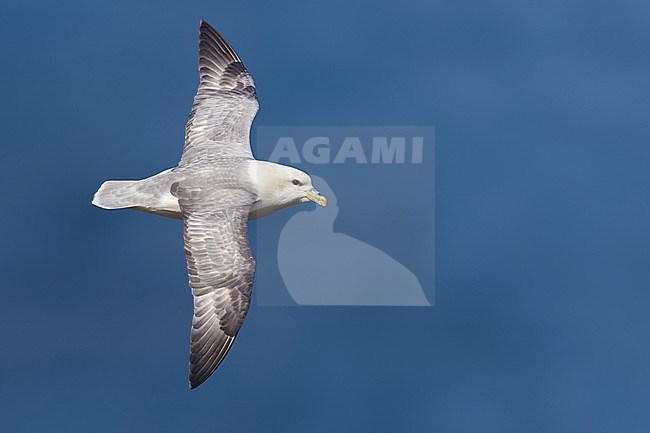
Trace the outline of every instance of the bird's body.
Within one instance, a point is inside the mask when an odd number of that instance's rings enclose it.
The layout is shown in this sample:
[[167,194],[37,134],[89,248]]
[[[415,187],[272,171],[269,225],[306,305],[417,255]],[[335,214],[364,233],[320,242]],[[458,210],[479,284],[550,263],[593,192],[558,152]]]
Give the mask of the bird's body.
[[217,368],[228,352],[246,316],[250,303],[255,263],[250,251],[247,234],[247,222],[291,205],[312,200],[324,206],[327,200],[313,188],[308,175],[292,167],[254,159],[250,148],[249,137],[250,126],[258,109],[257,95],[253,80],[232,47],[208,24],[202,21],[199,32],[199,61],[200,83],[187,124],[182,159],[176,167],[139,181],[107,181],[98,189],[92,203],[107,210],[128,208],[183,220],[185,252],[194,302],[194,315],[191,334],[190,387],[194,388],[204,382]]
[[[171,192],[171,186],[179,180],[198,175],[192,170],[185,170],[177,167],[166,170],[148,178],[136,181],[107,181],[99,189],[93,204],[106,209],[115,209],[128,208],[177,219],[183,218],[178,199]],[[278,171],[277,166],[281,170],[293,168],[269,162],[250,159],[244,161],[241,172],[246,173],[248,178],[238,178],[239,183],[249,185],[249,192],[255,196],[255,200],[251,205],[249,212],[249,219],[256,219],[297,203],[284,201],[270,185],[273,185],[272,178]],[[214,161],[212,167],[206,175],[212,174],[216,187],[226,184],[226,172],[221,169],[222,163],[230,165],[232,161]],[[299,177],[302,172],[294,169],[293,178]]]

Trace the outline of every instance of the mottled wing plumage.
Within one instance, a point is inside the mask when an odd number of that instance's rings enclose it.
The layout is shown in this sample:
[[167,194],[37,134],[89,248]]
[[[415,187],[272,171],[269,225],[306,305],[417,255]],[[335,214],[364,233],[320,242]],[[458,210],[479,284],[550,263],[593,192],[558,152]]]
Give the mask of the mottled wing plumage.
[[241,60],[225,39],[210,25],[202,20],[199,31],[199,61],[200,83],[186,127],[185,142],[181,164],[200,159],[237,156],[252,157],[249,141],[250,127],[258,109],[258,104],[254,82]]
[[[224,359],[236,337],[249,309],[255,264],[248,243],[247,224],[251,198],[250,193],[242,189],[209,190],[196,186],[174,183],[171,193],[178,197],[184,220],[184,241],[190,284],[194,298],[194,312],[191,335],[190,374],[190,388],[196,388],[212,374]],[[203,182],[193,182],[200,186]]]

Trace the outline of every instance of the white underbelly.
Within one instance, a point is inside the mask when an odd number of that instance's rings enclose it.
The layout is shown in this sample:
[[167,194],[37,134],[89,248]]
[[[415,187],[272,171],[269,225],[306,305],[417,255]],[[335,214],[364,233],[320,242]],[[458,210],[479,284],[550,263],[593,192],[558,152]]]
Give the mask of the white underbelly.
[[177,198],[170,193],[168,193],[160,196],[158,201],[151,203],[146,206],[140,206],[134,209],[158,215],[177,219],[181,219],[183,218]]

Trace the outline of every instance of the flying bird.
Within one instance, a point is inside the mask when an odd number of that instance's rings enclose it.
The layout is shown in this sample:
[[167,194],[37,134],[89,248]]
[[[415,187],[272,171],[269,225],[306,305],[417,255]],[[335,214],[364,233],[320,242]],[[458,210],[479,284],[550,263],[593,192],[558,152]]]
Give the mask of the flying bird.
[[291,205],[313,201],[322,206],[327,205],[327,199],[312,186],[312,180],[306,173],[291,167],[255,159],[250,148],[250,127],[259,107],[254,81],[231,45],[207,22],[201,20],[199,31],[199,84],[185,129],[185,140],[181,159],[177,166],[142,180],[104,182],[94,196],[92,204],[105,209],[132,209],[183,220],[184,228],[184,247],[194,306],[190,343],[189,385],[192,389],[202,384],[215,371],[229,351],[241,327],[249,309],[255,266],[248,239],[247,220],[261,217]]

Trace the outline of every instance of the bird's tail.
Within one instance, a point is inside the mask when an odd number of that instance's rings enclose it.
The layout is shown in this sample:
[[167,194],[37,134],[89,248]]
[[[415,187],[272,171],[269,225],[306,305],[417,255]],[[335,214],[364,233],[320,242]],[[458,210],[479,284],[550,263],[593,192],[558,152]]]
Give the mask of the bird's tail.
[[118,209],[136,207],[140,205],[139,201],[142,195],[138,187],[139,181],[106,181],[101,186],[94,196],[92,204],[105,209]]

